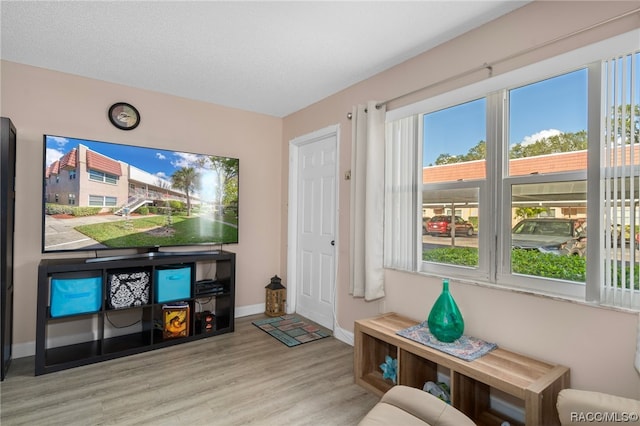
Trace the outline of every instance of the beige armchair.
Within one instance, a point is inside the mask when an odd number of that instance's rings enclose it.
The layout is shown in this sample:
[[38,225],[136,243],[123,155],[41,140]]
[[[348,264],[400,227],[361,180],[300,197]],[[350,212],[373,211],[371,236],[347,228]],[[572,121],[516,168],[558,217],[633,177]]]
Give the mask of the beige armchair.
[[606,425],[611,426],[625,424],[640,424],[640,401],[632,399],[596,392],[571,389],[564,389],[559,392],[556,404],[560,421],[562,426],[576,426],[588,424],[599,425]]
[[384,394],[380,402],[374,406],[360,422],[358,426],[381,426],[385,425],[394,426],[475,426],[474,422],[455,408],[432,395],[419,389],[401,385],[396,385]]

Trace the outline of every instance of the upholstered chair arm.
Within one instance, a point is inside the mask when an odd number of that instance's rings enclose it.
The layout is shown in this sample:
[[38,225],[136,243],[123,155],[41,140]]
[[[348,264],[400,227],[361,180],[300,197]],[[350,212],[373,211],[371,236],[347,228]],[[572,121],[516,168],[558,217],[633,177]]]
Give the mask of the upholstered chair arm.
[[361,422],[359,426],[400,425],[459,426],[475,426],[474,422],[461,412],[434,396],[422,390],[402,385],[396,385],[384,395],[380,401]]

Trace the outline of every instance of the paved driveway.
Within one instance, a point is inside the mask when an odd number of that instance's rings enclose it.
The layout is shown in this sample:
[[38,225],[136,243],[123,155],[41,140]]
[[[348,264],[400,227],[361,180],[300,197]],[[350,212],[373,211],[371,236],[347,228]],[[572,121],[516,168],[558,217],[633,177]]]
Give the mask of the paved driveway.
[[123,220],[122,216],[110,215],[99,215],[99,216],[64,218],[57,218],[46,215],[44,224],[45,234],[45,251],[52,251],[78,249],[92,250],[107,247],[77,231],[74,228],[81,225]]

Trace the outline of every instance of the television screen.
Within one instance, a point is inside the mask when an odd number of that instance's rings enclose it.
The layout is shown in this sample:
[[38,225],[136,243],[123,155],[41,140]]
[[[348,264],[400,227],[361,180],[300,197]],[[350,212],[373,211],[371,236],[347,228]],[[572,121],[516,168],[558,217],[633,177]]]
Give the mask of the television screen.
[[238,242],[238,189],[239,159],[207,154],[198,154],[49,135],[44,135],[43,200],[42,208],[43,214],[42,252],[52,252],[138,248],[143,249],[197,245],[214,245]]

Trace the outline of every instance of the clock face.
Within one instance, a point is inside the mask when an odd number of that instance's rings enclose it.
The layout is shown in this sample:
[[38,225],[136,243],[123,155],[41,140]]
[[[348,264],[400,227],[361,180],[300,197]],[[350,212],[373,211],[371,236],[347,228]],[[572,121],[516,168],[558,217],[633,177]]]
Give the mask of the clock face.
[[131,130],[137,127],[140,122],[140,116],[138,110],[130,104],[120,102],[112,105],[109,110],[108,117],[113,125],[123,130]]

